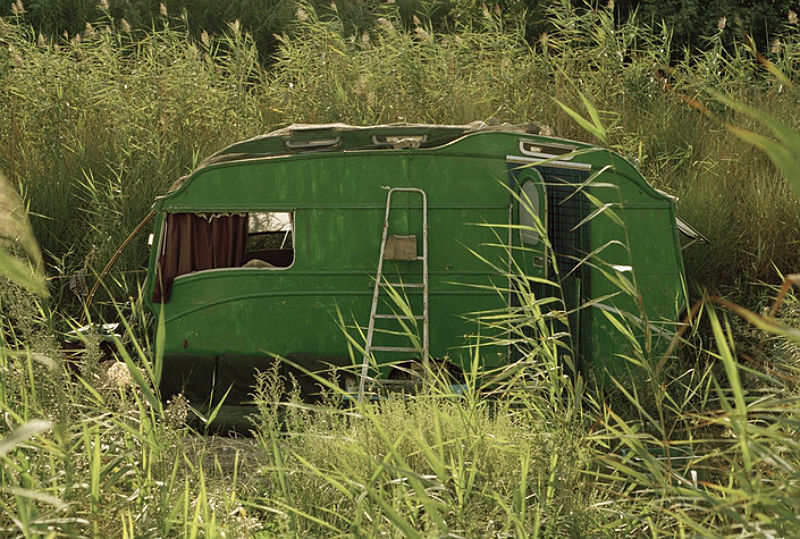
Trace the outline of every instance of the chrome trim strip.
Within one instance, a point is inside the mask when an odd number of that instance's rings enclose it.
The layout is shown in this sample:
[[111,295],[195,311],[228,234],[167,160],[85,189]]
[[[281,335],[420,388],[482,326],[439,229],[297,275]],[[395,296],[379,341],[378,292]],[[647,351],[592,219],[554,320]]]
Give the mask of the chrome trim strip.
[[538,158],[513,155],[506,155],[506,161],[510,163],[529,164],[539,164],[542,166],[548,166],[558,168],[581,170],[591,170],[593,165],[586,163],[571,162],[554,159],[552,159],[558,156],[540,154]]

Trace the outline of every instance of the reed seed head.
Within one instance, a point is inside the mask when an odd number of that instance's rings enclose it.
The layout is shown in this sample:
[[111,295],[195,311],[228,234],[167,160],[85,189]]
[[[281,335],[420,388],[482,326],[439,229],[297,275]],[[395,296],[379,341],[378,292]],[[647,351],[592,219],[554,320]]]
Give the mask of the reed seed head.
[[23,4],[21,0],[16,0],[16,2],[12,3],[11,6],[11,10],[12,14],[18,16],[23,14],[27,12],[26,11]]
[[12,60],[17,67],[24,67],[24,61],[22,57],[13,45],[9,45],[8,48]]
[[168,401],[164,411],[164,415],[167,425],[171,428],[179,428],[183,426],[189,414],[190,409],[190,405],[188,400],[183,393],[179,393]]
[[380,17],[377,22],[383,29],[389,32],[390,32],[394,31],[394,27],[390,21],[384,17]]

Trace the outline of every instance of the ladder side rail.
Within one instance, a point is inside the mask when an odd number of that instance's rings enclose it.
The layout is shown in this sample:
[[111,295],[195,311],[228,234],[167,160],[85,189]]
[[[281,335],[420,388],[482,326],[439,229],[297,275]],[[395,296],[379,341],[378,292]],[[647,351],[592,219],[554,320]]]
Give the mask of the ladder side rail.
[[376,279],[374,288],[367,334],[364,350],[359,387],[359,400],[363,399],[371,354],[372,342],[373,338],[378,301],[382,279],[382,269],[383,265],[385,248],[388,234],[389,219],[391,204],[391,196],[394,189],[390,189],[387,195],[385,214]]
[[424,190],[419,189],[422,199],[423,221],[422,261],[423,263],[423,356],[422,358],[424,371],[427,378],[430,374],[429,341],[429,277],[428,226],[427,197]]

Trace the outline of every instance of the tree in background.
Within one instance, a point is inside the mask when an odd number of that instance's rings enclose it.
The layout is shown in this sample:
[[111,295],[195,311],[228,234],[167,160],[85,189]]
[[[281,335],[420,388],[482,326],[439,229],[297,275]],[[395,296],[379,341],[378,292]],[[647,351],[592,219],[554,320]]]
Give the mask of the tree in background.
[[[342,22],[342,31],[348,36],[359,36],[374,27],[380,17],[392,10],[409,29],[418,21],[440,33],[446,33],[463,26],[480,27],[488,10],[507,25],[522,30],[530,43],[547,30],[545,11],[548,2],[541,0],[310,0],[232,0],[224,2],[213,0],[30,0],[0,4],[0,16],[19,16],[44,36],[71,38],[84,30],[86,23],[107,16],[126,23],[134,29],[146,29],[163,25],[166,19],[161,16],[165,10],[173,17],[184,17],[191,33],[197,38],[203,30],[213,34],[225,31],[228,23],[239,20],[243,29],[252,35],[264,63],[268,63],[277,47],[276,35],[291,34],[304,7],[310,7],[322,18],[335,16]],[[634,15],[641,22],[652,26],[663,22],[674,31],[674,44],[679,47],[705,48],[701,36],[715,35],[718,27],[723,27],[723,39],[731,42],[738,33],[747,33],[753,36],[759,49],[767,51],[773,38],[785,28],[790,10],[800,14],[800,0],[620,0],[611,0],[620,22]],[[579,9],[598,3],[585,0],[560,0]]]
[[[727,43],[739,38],[743,32],[752,36],[760,50],[768,49],[773,38],[785,28],[790,11],[800,12],[800,0],[795,0],[617,0],[614,5],[620,20],[624,20],[635,13],[638,20],[651,26],[663,22],[674,31],[674,44],[679,47],[705,48],[700,36],[712,36],[718,29],[723,31],[723,38]],[[584,2],[574,1],[576,5]]]

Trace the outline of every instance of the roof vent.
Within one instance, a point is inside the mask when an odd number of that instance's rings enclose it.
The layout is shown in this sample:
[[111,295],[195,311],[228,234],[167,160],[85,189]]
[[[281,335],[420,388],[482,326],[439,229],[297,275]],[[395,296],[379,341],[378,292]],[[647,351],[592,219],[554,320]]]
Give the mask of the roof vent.
[[523,155],[544,158],[552,158],[557,157],[561,160],[566,161],[573,159],[574,155],[570,155],[579,149],[575,146],[556,143],[540,143],[528,140],[520,140],[520,150]]
[[338,146],[340,141],[340,137],[334,138],[315,139],[297,140],[286,140],[285,142],[286,148],[294,150],[301,149],[332,149]]
[[372,143],[378,146],[391,147],[394,149],[418,149],[427,139],[427,134],[417,135],[407,135],[372,135]]

